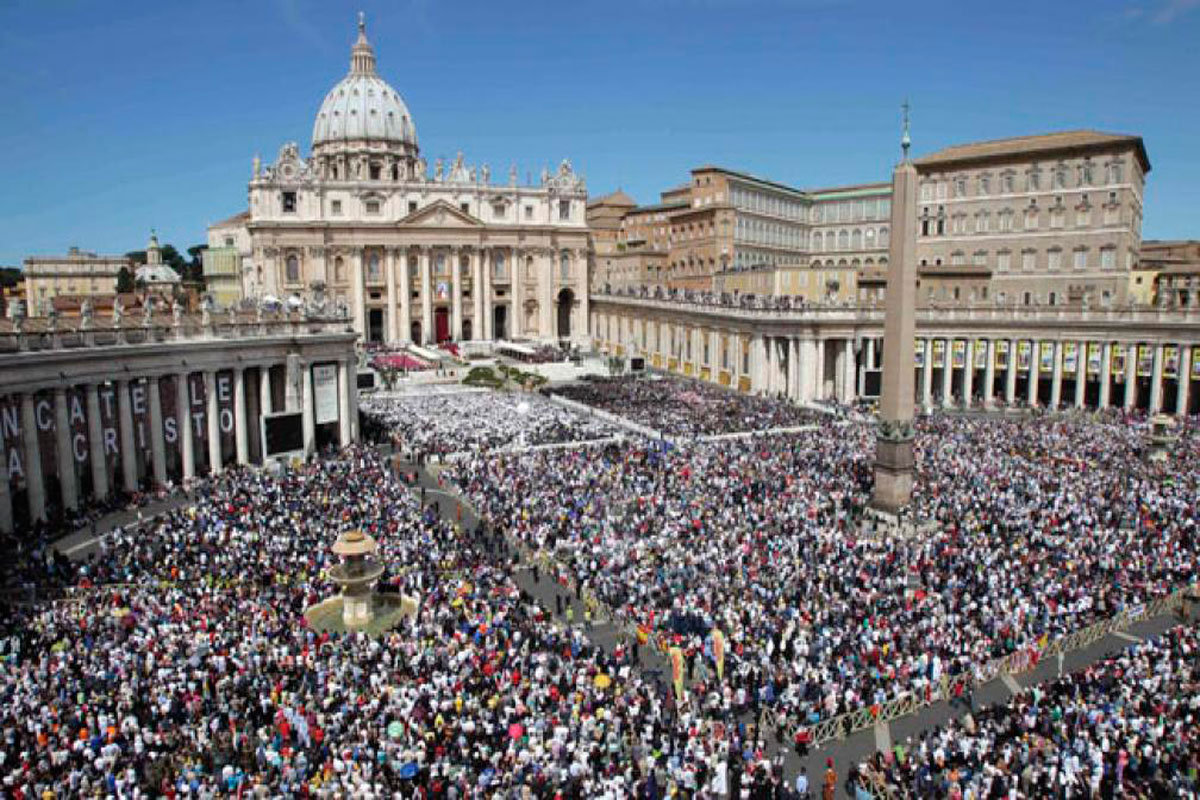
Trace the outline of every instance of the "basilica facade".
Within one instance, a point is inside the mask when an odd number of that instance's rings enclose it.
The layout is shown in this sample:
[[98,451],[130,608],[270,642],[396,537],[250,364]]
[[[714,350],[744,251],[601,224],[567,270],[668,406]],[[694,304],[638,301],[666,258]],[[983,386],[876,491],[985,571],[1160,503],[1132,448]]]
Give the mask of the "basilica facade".
[[315,119],[309,158],[304,158],[297,143],[284,144],[273,164],[264,165],[255,157],[247,211],[209,229],[210,246],[238,250],[244,298],[292,303],[324,303],[346,311],[363,341],[400,345],[474,340],[587,341],[588,299],[588,242],[585,182],[565,159],[555,170],[544,169],[537,185],[520,185],[514,165],[502,179],[487,167],[467,165],[461,153],[452,161],[435,160],[432,169],[420,152],[414,119],[400,95],[377,72],[375,55],[360,17],[349,73],[328,92]]

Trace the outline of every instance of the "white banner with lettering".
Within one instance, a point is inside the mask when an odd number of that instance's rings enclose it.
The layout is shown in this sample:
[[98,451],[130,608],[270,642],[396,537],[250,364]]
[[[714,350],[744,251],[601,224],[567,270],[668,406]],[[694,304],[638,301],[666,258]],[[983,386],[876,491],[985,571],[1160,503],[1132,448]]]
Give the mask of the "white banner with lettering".
[[318,365],[313,368],[313,376],[315,407],[315,422],[319,425],[338,421],[337,365]]

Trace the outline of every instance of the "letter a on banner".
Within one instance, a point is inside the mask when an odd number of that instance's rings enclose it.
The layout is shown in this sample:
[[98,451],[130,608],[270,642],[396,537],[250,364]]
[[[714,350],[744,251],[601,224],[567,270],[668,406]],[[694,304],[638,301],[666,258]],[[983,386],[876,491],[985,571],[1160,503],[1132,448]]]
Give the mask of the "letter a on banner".
[[668,650],[672,673],[672,681],[675,689],[677,701],[683,702],[683,655],[682,650],[677,646],[673,646]]

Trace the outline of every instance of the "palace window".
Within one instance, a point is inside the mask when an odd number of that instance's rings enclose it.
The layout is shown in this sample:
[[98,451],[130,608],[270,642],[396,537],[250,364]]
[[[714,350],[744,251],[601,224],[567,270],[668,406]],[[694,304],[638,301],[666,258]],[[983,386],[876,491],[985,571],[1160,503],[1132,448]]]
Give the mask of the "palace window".
[[954,197],[959,198],[964,197],[966,193],[967,182],[965,177],[959,177],[954,179]]
[[1022,252],[1022,271],[1031,272],[1036,269],[1036,251],[1028,249],[1023,251]]
[[1027,176],[1027,191],[1039,191],[1041,188],[1041,172],[1039,168],[1035,167],[1028,171]]
[[1056,271],[1061,269],[1062,253],[1060,249],[1056,248],[1052,248],[1048,253],[1048,269],[1051,271]]
[[282,192],[282,209],[284,213],[295,213],[297,206],[297,197],[296,192],[289,192]]
[[1115,257],[1116,251],[1114,247],[1110,246],[1106,246],[1101,249],[1101,268],[1107,270],[1115,269]]
[[1079,248],[1074,251],[1073,257],[1075,269],[1080,270],[1086,269],[1087,265],[1087,248]]
[[1122,170],[1122,166],[1120,162],[1115,162],[1108,165],[1108,182],[1114,184],[1121,183],[1123,177]]
[[1011,268],[1011,253],[1007,251],[998,252],[997,265],[997,272],[1008,272]]

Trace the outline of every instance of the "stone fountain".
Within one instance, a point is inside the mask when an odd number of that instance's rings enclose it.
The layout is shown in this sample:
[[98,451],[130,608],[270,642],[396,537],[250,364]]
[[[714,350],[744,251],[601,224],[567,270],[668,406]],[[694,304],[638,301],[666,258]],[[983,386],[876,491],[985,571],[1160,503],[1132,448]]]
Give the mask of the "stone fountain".
[[342,622],[348,629],[363,628],[370,624],[374,616],[374,587],[383,571],[383,565],[374,557],[377,550],[375,539],[359,530],[344,531],[331,548],[333,552],[342,558],[342,562],[332,567],[328,572],[329,578],[341,588]]

